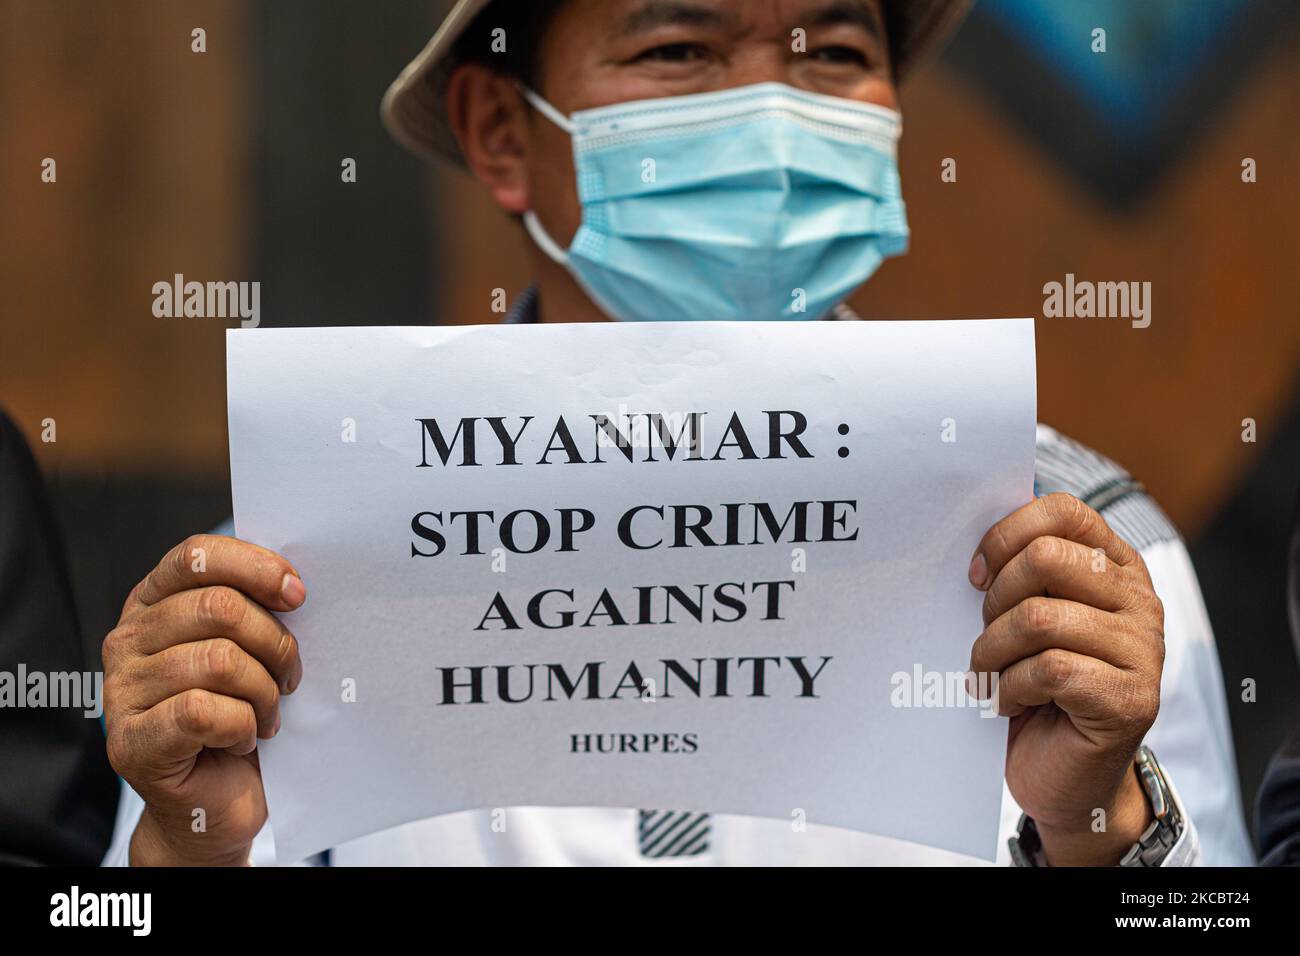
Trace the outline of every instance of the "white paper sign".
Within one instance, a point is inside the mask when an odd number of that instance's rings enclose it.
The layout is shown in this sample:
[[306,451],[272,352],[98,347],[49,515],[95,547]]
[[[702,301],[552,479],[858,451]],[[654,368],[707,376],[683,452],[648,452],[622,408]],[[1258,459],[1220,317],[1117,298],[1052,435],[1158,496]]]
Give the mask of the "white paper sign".
[[305,678],[283,705],[281,734],[259,748],[279,858],[288,861],[403,822],[463,809],[531,805],[673,808],[785,818],[852,828],[993,858],[999,817],[1006,728],[958,689],[981,624],[980,595],[966,583],[967,563],[985,529],[1032,497],[1036,363],[1030,319],[956,322],[685,323],[230,331],[227,341],[232,486],[238,536],[284,554],[302,573],[309,600],[285,619],[300,640]]

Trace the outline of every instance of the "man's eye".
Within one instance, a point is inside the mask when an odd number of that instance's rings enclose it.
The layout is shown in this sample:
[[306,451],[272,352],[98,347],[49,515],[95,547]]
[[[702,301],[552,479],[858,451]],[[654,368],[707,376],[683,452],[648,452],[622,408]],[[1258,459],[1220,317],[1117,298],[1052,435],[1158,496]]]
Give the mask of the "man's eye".
[[653,61],[675,63],[686,63],[700,61],[707,59],[708,53],[707,49],[699,44],[685,43],[675,43],[658,46],[641,53],[635,60],[639,61]]
[[867,57],[859,50],[848,46],[839,45],[825,47],[812,51],[812,56],[823,62],[839,64],[851,64],[864,66],[868,65]]

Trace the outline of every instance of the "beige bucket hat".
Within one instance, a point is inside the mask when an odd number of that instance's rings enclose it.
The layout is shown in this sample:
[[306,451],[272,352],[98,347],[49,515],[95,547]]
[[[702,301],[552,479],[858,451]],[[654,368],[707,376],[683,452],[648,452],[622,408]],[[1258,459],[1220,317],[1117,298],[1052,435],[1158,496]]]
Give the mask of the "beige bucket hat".
[[[423,158],[448,160],[459,165],[463,164],[446,112],[446,84],[457,64],[453,51],[456,43],[474,21],[494,0],[456,0],[428,44],[389,87],[382,101],[381,112],[386,127],[401,144]],[[914,73],[927,57],[934,54],[968,11],[974,0],[885,0],[892,29],[889,40],[895,71],[901,81]]]

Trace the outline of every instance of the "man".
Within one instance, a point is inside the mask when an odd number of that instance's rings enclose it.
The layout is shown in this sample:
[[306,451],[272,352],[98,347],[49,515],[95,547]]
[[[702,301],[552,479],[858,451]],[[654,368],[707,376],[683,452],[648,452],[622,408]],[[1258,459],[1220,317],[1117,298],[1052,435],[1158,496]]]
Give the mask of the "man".
[[[964,12],[965,3],[941,0],[558,0],[518,3],[463,0],[385,99],[385,117],[400,140],[421,153],[462,163],[531,235],[536,284],[515,307],[512,322],[738,318],[849,318],[839,304],[907,240],[893,146],[899,130],[896,85]],[[1045,429],[1039,435],[1039,498],[991,527],[972,555],[969,584],[985,592],[985,628],[972,647],[972,670],[1000,673],[1000,707],[1012,718],[1006,767],[1005,852],[1021,864],[1151,865],[1248,862],[1214,646],[1189,561],[1177,536],[1138,485],[1112,464]],[[255,747],[278,729],[278,698],[298,685],[302,669],[289,625],[308,588],[285,559],[248,543],[206,535],[180,544],[128,595],[121,622],[105,641],[110,756],[146,807],[125,817],[110,862],[235,864],[269,858],[270,839]],[[787,823],[680,811],[516,808],[498,833],[488,811],[454,814],[395,829],[331,850],[330,863],[960,862],[960,857],[873,836],[817,827],[794,834]],[[195,807],[206,810],[206,832],[191,831]],[[206,549],[206,571],[191,570],[195,547]],[[1158,722],[1162,671],[1168,682]],[[1160,752],[1167,774],[1142,743]]]
[[[98,720],[99,697],[84,677],[94,672],[83,648],[61,536],[40,472],[17,425],[0,411],[0,547],[0,720],[5,728],[0,743],[0,866],[35,865],[96,865],[102,858],[112,834],[118,789],[104,753],[104,734]],[[72,677],[76,693],[67,697],[57,692]],[[45,687],[41,699],[29,696],[34,688]],[[44,679],[44,685],[30,683],[37,676]]]
[[[1273,756],[1259,791],[1256,812],[1256,830],[1261,866],[1300,866],[1300,731],[1296,731]],[[1300,656],[1300,502],[1298,502],[1288,553],[1286,604],[1292,639]]]

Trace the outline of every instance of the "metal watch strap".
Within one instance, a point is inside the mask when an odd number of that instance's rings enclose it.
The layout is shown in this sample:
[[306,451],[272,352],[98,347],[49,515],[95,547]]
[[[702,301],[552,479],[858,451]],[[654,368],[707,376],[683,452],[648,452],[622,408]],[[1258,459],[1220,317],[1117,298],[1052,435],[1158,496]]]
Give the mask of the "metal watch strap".
[[1022,813],[1016,828],[1016,834],[1007,839],[1013,867],[1037,867],[1046,865],[1042,852],[1041,840],[1033,819]]
[[[1117,865],[1124,867],[1159,867],[1181,837],[1185,824],[1163,772],[1150,747],[1141,745],[1135,759],[1135,769],[1153,812],[1154,820]],[[1042,852],[1041,839],[1033,820],[1022,813],[1015,835],[1009,838],[1008,844],[1013,865],[1027,867],[1046,865]]]
[[1143,744],[1138,751],[1135,764],[1139,779],[1152,807],[1154,820],[1120,862],[1122,867],[1159,867],[1182,835],[1185,824],[1163,771],[1150,748]]

